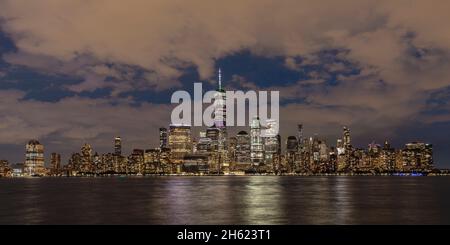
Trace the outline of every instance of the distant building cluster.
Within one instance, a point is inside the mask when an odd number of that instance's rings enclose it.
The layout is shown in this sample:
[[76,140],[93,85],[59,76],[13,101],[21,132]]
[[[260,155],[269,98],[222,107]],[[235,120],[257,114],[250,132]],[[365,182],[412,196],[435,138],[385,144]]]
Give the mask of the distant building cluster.
[[170,125],[169,129],[159,128],[160,143],[159,147],[152,149],[134,149],[130,155],[126,156],[122,155],[122,140],[119,136],[114,139],[113,153],[97,154],[88,143],[81,147],[80,152],[73,153],[65,165],[61,164],[61,155],[56,153],[51,153],[49,165],[45,168],[44,159],[44,146],[36,140],[31,140],[26,144],[24,164],[9,165],[8,161],[0,159],[0,176],[45,176],[79,176],[121,174],[146,175],[151,174],[180,174],[184,173],[199,174],[246,174],[256,173],[279,174],[327,174],[352,173],[357,174],[406,173],[410,172],[428,173],[433,170],[433,158],[432,145],[419,142],[408,143],[401,149],[395,150],[387,141],[382,145],[371,143],[366,149],[354,148],[351,144],[350,128],[344,127],[342,138],[337,140],[336,146],[328,146],[326,142],[316,136],[303,139],[303,126],[298,124],[298,135],[290,136],[284,141],[285,147],[284,154],[281,150],[282,141],[280,135],[267,135],[262,138],[258,132],[262,129],[259,120],[255,117],[250,128],[250,133],[241,131],[232,137],[221,139],[225,133],[223,128],[213,126],[200,133],[199,138],[194,141],[191,132],[191,127],[184,125]]
[[[97,154],[90,145],[84,143],[79,152],[73,153],[66,164],[62,165],[60,154],[52,153],[49,166],[45,168],[44,159],[44,146],[36,140],[30,140],[26,146],[25,163],[11,166],[4,160],[0,161],[0,176],[41,176],[45,175],[58,176],[79,176],[121,174],[145,175],[150,174],[244,174],[256,173],[279,174],[369,174],[411,172],[430,173],[433,169],[433,153],[431,144],[416,142],[406,144],[403,149],[395,150],[387,141],[382,145],[371,143],[364,149],[352,147],[350,129],[343,127],[342,138],[338,139],[335,146],[331,146],[317,136],[307,138],[303,137],[303,125],[299,124],[297,128],[297,135],[288,137],[283,142],[277,130],[271,130],[279,127],[276,120],[267,120],[263,126],[259,117],[252,118],[249,131],[241,131],[232,137],[228,137],[226,122],[226,94],[220,83],[215,95],[214,125],[201,132],[198,138],[192,136],[191,125],[171,125],[167,128],[159,128],[159,147],[152,149],[134,149],[130,155],[124,156],[122,149],[122,140],[119,136],[113,140],[113,153]],[[282,144],[285,144],[285,150],[282,154]]]

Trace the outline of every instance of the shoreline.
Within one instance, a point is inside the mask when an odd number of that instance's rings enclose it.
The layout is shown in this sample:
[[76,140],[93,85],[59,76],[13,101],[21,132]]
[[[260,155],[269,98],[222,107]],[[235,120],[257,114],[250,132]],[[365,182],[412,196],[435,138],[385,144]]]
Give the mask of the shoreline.
[[372,176],[387,177],[385,176],[400,177],[431,177],[446,176],[450,176],[450,173],[379,173],[375,174],[369,173],[338,173],[310,174],[306,173],[284,174],[203,174],[183,173],[178,174],[147,174],[143,175],[133,174],[94,174],[78,175],[40,176],[0,176],[0,178],[43,178],[98,178],[115,177],[119,178],[140,177],[214,177],[226,177],[231,176],[235,177],[244,176],[268,176],[291,177],[349,177],[364,176],[368,177]]

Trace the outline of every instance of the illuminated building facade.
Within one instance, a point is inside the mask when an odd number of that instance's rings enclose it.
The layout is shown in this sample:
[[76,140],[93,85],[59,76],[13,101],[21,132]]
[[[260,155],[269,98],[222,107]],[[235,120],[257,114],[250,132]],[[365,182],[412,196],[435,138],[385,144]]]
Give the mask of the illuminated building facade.
[[279,150],[278,127],[278,123],[276,120],[272,119],[268,119],[267,121],[266,119],[266,125],[264,133],[264,140],[263,138],[264,144],[264,163],[268,166],[269,166],[270,171],[274,169],[274,164],[280,153]]
[[295,169],[296,159],[297,161],[296,157],[298,150],[298,141],[297,137],[293,136],[289,136],[286,141],[286,163],[288,171],[292,171]]
[[35,175],[43,175],[45,172],[44,163],[45,165],[44,154],[44,146],[41,144],[36,140],[31,140],[27,143],[26,147],[25,162],[25,168],[24,170],[25,174],[30,176]]
[[117,155],[121,155],[122,153],[122,142],[121,137],[115,137],[114,142],[114,154]]
[[84,172],[92,172],[93,170],[93,162],[92,147],[88,144],[87,143],[83,145],[81,149],[81,165],[82,163],[81,171]]
[[250,138],[249,134],[245,131],[240,131],[236,136],[236,149],[235,151],[236,163],[241,164],[249,164],[251,163],[250,154],[251,156],[250,150],[251,152],[250,142]]
[[258,117],[254,117],[256,118],[253,118],[250,126],[251,154],[250,156],[252,164],[255,166],[259,166],[263,162],[264,158],[263,145],[263,139],[261,136],[261,125],[260,120]]
[[0,177],[4,177],[11,176],[12,174],[12,170],[9,166],[9,162],[6,160],[0,160]]
[[214,96],[214,126],[218,129],[217,146],[217,158],[218,168],[229,166],[227,150],[228,146],[227,141],[228,136],[227,132],[226,121],[226,92],[222,86],[222,76],[221,71],[219,68],[218,83],[218,88]]
[[168,146],[168,136],[167,129],[163,127],[159,129],[159,147],[162,148],[167,148]]
[[432,145],[420,142],[413,142],[411,143],[407,143],[402,151],[403,163],[403,167],[407,170],[425,171],[429,171],[433,168]]
[[184,156],[192,152],[191,126],[185,125],[170,125],[169,130],[169,138],[168,143],[171,150],[171,160],[175,163],[182,163]]

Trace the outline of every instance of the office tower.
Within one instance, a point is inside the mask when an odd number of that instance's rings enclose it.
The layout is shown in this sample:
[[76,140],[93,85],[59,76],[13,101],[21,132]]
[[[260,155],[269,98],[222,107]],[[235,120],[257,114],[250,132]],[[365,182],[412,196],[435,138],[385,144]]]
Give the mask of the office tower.
[[159,166],[158,171],[162,172],[163,173],[170,173],[171,171],[171,158],[170,156],[171,152],[170,148],[162,148],[161,150],[160,148],[159,162]]
[[278,123],[276,120],[272,119],[268,119],[266,122],[266,127],[263,140],[264,142],[264,163],[269,165],[269,166],[273,167],[274,159],[275,158],[277,157],[278,149],[279,148],[277,134],[278,136]]
[[12,174],[12,170],[9,166],[9,162],[6,160],[0,160],[0,177],[9,176]]
[[44,167],[44,146],[41,144],[36,140],[31,140],[27,143],[26,147],[25,164],[25,174],[30,176],[35,175],[43,175],[45,170]]
[[296,158],[296,154],[298,150],[298,141],[297,137],[293,136],[288,136],[287,140],[286,141],[286,162],[288,169],[290,172],[294,171],[295,167]]
[[228,141],[228,158],[231,162],[235,163],[236,161],[236,154],[237,138],[235,137],[230,137]]
[[433,168],[432,145],[420,142],[414,142],[410,143],[407,143],[402,151],[403,162],[404,170],[409,171],[431,171]]
[[303,145],[303,126],[302,124],[298,124],[297,127],[297,138],[299,146],[299,151],[301,148],[302,143]]
[[51,153],[51,159],[50,163],[51,167],[51,171],[52,175],[58,174],[58,173],[61,169],[61,155],[57,153]]
[[176,125],[172,124],[169,128],[169,134],[168,143],[171,150],[171,160],[175,163],[182,163],[184,156],[192,152],[191,126],[187,125]]
[[121,137],[115,137],[114,144],[114,154],[120,156],[122,153],[122,146]]
[[343,129],[343,145],[346,150],[348,150],[352,147],[351,146],[350,129],[348,127],[344,126]]
[[102,171],[102,167],[103,167],[101,162],[100,155],[99,156],[98,152],[95,152],[92,158],[93,160],[93,166],[94,170],[96,173],[100,173],[104,171]]
[[264,156],[263,147],[263,140],[261,136],[261,125],[259,117],[254,117],[252,120],[250,127],[251,129],[250,133],[251,145],[251,161],[253,165],[258,166],[263,163]]
[[296,137],[294,136],[288,136],[286,143],[286,151],[289,153],[295,153],[297,150],[298,146],[298,142]]
[[92,147],[88,144],[86,143],[82,146],[81,151],[81,162],[82,166],[81,171],[84,172],[92,172],[93,170],[93,164],[92,151]]
[[365,164],[368,165],[369,165],[371,169],[375,169],[379,171],[383,171],[385,170],[383,160],[382,162],[381,155],[381,147],[380,145],[375,143],[376,142],[372,142],[372,143],[368,145],[367,153],[367,157],[366,161],[368,161],[369,162]]
[[72,171],[82,171],[82,158],[81,154],[77,152],[78,153],[72,153],[71,157],[69,159],[68,164],[68,168]]
[[236,136],[236,154],[235,152],[236,158],[236,162],[240,164],[249,164],[251,163],[250,154],[251,147],[250,146],[250,137],[246,131],[240,131]]
[[227,145],[227,138],[228,138],[226,126],[226,93],[222,86],[221,78],[222,78],[221,70],[219,68],[218,81],[218,88],[214,96],[214,125],[218,130],[218,136],[217,145],[218,157],[217,162],[218,160],[219,169],[222,165],[224,166],[228,166]]
[[159,160],[160,156],[161,148],[158,148],[154,149],[146,149],[144,153],[144,173],[150,173],[154,174],[158,173],[160,167],[160,163]]
[[214,95],[214,123],[217,128],[222,129],[226,128],[226,93],[224,89],[222,88],[221,77],[221,70],[219,69],[218,83],[218,87],[215,94]]
[[200,136],[198,141],[197,144],[197,150],[196,154],[207,155],[211,154],[211,148],[212,142],[211,138],[207,137],[207,133],[205,131],[201,131],[199,135]]
[[128,162],[126,170],[127,173],[131,172],[132,173],[139,174],[143,174],[144,166],[144,150],[140,149],[133,149],[132,153],[128,156]]
[[167,148],[167,139],[168,141],[167,133],[167,129],[163,127],[162,126],[159,130],[159,141],[160,139],[159,146],[161,148]]
[[325,141],[323,140],[319,140],[318,143],[319,160],[322,164],[323,163],[328,161],[329,151],[328,147]]
[[211,152],[217,153],[218,151],[219,132],[219,130],[214,124],[213,126],[206,129],[206,138],[208,138],[210,142],[210,148]]
[[329,154],[329,159],[327,171],[329,173],[333,173],[337,171],[337,158],[336,149],[333,147],[331,147]]
[[385,141],[384,145],[381,152],[380,157],[381,163],[382,161],[383,169],[386,171],[391,171],[395,170],[395,149],[392,148],[388,141]]
[[337,155],[341,155],[345,154],[345,150],[344,145],[342,139],[337,139],[336,147]]

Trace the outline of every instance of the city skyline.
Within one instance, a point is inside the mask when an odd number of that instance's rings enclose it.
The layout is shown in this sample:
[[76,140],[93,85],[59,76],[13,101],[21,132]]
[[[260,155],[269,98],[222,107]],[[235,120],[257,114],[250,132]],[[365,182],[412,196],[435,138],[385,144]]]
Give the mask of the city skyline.
[[[383,146],[373,141],[367,144],[367,148],[353,146],[350,141],[350,130],[347,126],[343,126],[343,133],[341,138],[337,138],[335,145],[329,143],[317,133],[305,138],[303,124],[297,124],[297,135],[288,135],[283,143],[279,129],[279,120],[267,118],[263,123],[257,115],[252,118],[250,114],[242,118],[250,125],[244,126],[227,126],[227,88],[223,86],[221,69],[219,67],[217,78],[217,87],[214,93],[211,105],[213,109],[212,116],[213,126],[209,127],[186,124],[170,123],[168,128],[164,127],[159,127],[159,147],[141,148],[133,148],[129,153],[128,158],[141,153],[143,158],[145,153],[156,151],[162,152],[165,148],[171,163],[184,165],[186,155],[195,154],[203,139],[208,139],[205,144],[213,144],[211,140],[217,143],[205,147],[219,154],[211,159],[208,155],[208,162],[217,162],[218,171],[222,172],[222,163],[226,167],[231,166],[231,161],[239,165],[239,153],[231,160],[229,154],[228,144],[232,141],[239,142],[239,137],[248,136],[249,143],[248,156],[243,156],[248,163],[267,164],[267,160],[271,165],[274,160],[274,154],[284,157],[285,165],[291,164],[296,165],[301,161],[301,156],[295,155],[301,151],[302,145],[318,141],[320,145],[324,144],[326,154],[333,152],[338,156],[348,151],[358,151],[369,154],[374,148],[376,152],[387,150],[396,151],[386,138]],[[50,153],[50,163],[47,162],[44,153],[44,146],[36,139],[32,139],[26,144],[25,162],[16,162],[13,166],[23,166],[23,172],[31,175],[31,166],[39,172],[45,172],[44,168],[49,170],[48,174],[52,174],[56,169],[61,169],[66,165],[70,166],[74,156],[82,159],[82,155],[89,155],[90,160],[82,161],[93,161],[95,156],[103,158],[105,154],[124,157],[128,154],[122,154],[122,136],[115,136],[113,152],[103,153],[95,151],[90,143],[84,142],[81,148],[81,156],[77,156],[77,152],[71,151],[70,156],[61,157],[60,153],[54,152]],[[411,145],[419,145],[423,149],[430,149],[430,160],[428,171],[434,169],[435,165],[432,148],[432,144],[419,141],[412,141],[404,145],[406,150]],[[227,131],[234,128],[241,128],[235,136],[229,137]],[[244,96],[242,98],[247,104],[241,114],[249,110],[249,99]],[[2,159],[4,169],[9,163],[8,159]],[[255,110],[260,112],[262,106],[258,102]],[[333,172],[338,172],[337,159]],[[200,113],[195,111],[195,106],[189,105],[191,111],[194,107],[194,113]],[[189,131],[178,133],[178,128]],[[291,150],[292,144],[296,144],[295,151]],[[240,113],[233,109],[234,117]],[[279,107],[271,108],[271,113]],[[125,164],[130,164],[129,158]],[[65,163],[61,159],[68,159]],[[235,97],[231,100],[240,100]],[[247,128],[249,132],[242,130]],[[290,156],[291,152],[296,156]],[[176,146],[182,144],[181,148]],[[300,171],[291,169],[289,171]],[[203,109],[199,112],[203,114]],[[327,161],[331,160],[327,156]],[[86,163],[82,165],[90,165]],[[196,130],[198,135],[195,135]]]
[[[108,153],[97,153],[89,143],[82,144],[81,151],[72,153],[68,162],[63,164],[59,153],[52,152],[50,163],[46,162],[44,156],[44,145],[34,139],[27,142],[24,162],[10,165],[7,160],[0,160],[0,176],[32,176],[36,175],[65,176],[116,174],[136,174],[140,175],[155,174],[235,174],[239,172],[273,174],[397,174],[406,173],[419,174],[438,173],[433,158],[433,145],[421,142],[408,142],[400,149],[394,149],[386,139],[382,145],[372,142],[365,148],[359,148],[352,145],[350,129],[344,125],[342,129],[342,137],[337,139],[335,145],[328,143],[317,135],[305,137],[302,124],[297,124],[297,135],[287,137],[284,142],[277,132],[270,133],[272,126],[277,124],[277,120],[268,120],[266,125],[262,125],[258,117],[253,118],[248,132],[243,130],[233,136],[224,138],[226,111],[216,106],[214,115],[218,111],[225,112],[215,119],[214,125],[199,133],[198,137],[192,135],[191,126],[170,124],[168,129],[164,127],[159,128],[159,146],[151,149],[134,149],[128,156],[122,152],[122,137],[116,136],[113,141],[112,150]],[[261,134],[262,128],[269,128],[269,133]],[[224,93],[219,84],[218,94]],[[285,151],[281,149],[285,144]]]
[[[156,0],[149,2],[131,0],[128,7],[124,9],[122,1],[57,2],[45,0],[31,3],[23,0],[1,0],[0,8],[0,159],[7,159],[12,163],[24,161],[24,145],[31,139],[38,139],[48,149],[60,153],[64,163],[73,150],[88,142],[99,152],[110,152],[111,137],[123,136],[123,153],[130,154],[134,148],[149,148],[160,144],[154,134],[170,120],[170,95],[177,90],[192,91],[193,83],[202,82],[205,90],[215,89],[218,67],[222,68],[222,80],[228,89],[280,91],[280,124],[282,139],[296,134],[297,123],[305,124],[304,135],[318,134],[331,143],[342,133],[337,128],[347,125],[351,129],[355,145],[362,147],[373,141],[383,143],[386,138],[398,149],[406,142],[432,142],[437,167],[450,168],[450,141],[446,135],[450,130],[450,60],[449,31],[445,24],[450,21],[446,11],[447,1],[358,1],[331,2],[250,0],[215,3],[207,1],[176,3]],[[241,129],[230,129],[226,133],[235,136]],[[51,155],[44,153],[48,162]]]
[[[284,143],[279,131],[279,119],[269,118],[261,120],[259,115],[248,115],[248,131],[242,130],[230,138],[227,131],[235,126],[227,126],[227,106],[234,106],[235,96],[227,97],[229,91],[223,86],[221,68],[218,72],[217,87],[212,96],[212,126],[200,131],[196,137],[191,130],[198,127],[188,124],[171,122],[168,127],[159,127],[159,146],[151,148],[135,148],[128,156],[122,153],[122,136],[115,136],[113,143],[113,150],[108,153],[99,153],[86,141],[81,148],[81,152],[72,152],[66,164],[61,162],[61,154],[52,151],[50,163],[44,160],[44,145],[34,138],[26,144],[25,162],[10,165],[7,159],[2,160],[2,176],[13,174],[18,175],[65,175],[119,173],[145,174],[200,173],[223,172],[250,171],[279,174],[284,173],[365,173],[370,172],[389,173],[412,172],[417,171],[427,173],[435,170],[432,144],[420,142],[408,142],[403,149],[395,150],[386,138],[383,145],[372,142],[365,148],[352,146],[350,130],[346,125],[342,127],[342,134],[334,146],[316,134],[305,137],[303,124],[297,124],[297,134],[287,136]],[[250,99],[243,95],[241,103],[244,109],[237,112],[238,117],[246,112],[244,100],[251,105]],[[257,103],[256,112],[260,112],[267,106]],[[271,107],[272,118],[278,107],[278,101],[275,107]],[[183,111],[183,117],[176,120],[183,120],[187,113]],[[194,113],[203,113],[203,109]],[[192,107],[188,97],[190,109]],[[231,113],[235,114],[234,108]]]

